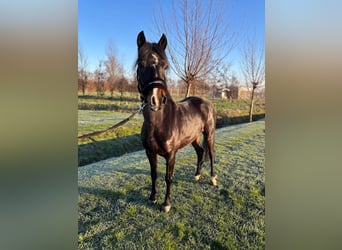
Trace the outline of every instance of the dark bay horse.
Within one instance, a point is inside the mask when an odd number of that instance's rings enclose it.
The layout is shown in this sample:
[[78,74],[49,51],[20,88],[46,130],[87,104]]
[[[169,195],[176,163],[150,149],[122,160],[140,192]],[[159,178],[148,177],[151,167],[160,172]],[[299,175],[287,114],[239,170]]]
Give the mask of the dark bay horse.
[[[171,207],[171,187],[173,180],[173,176],[176,152],[181,148],[191,143],[195,150],[197,155],[197,169],[195,175],[195,180],[200,179],[201,169],[204,162],[209,157],[211,169],[211,183],[215,186],[217,185],[216,174],[214,168],[214,161],[215,153],[214,146],[216,119],[216,113],[214,107],[208,100],[198,97],[189,97],[178,103],[174,101],[169,92],[166,82],[165,73],[168,67],[168,61],[165,52],[167,44],[167,37],[163,34],[158,43],[151,43],[146,41],[143,31],[138,34],[137,41],[138,50],[137,69],[137,73],[138,89],[144,104],[143,113],[144,120],[141,133],[142,142],[149,160],[151,170],[152,190],[149,199],[152,203],[156,203],[157,181],[157,155],[163,156],[166,160],[166,173],[165,180],[167,186],[165,200],[161,208],[167,213]],[[200,139],[203,133],[203,140],[201,145]]]

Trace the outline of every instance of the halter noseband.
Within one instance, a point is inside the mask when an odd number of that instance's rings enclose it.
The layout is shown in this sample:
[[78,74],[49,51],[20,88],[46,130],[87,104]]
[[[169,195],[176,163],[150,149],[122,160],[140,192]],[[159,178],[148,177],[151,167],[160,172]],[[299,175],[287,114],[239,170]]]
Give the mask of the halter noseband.
[[146,94],[146,91],[152,88],[156,88],[155,87],[159,88],[166,89],[166,85],[164,81],[160,80],[157,80],[150,82],[144,86],[144,87],[140,89],[140,92],[143,96],[145,92]]
[[[147,91],[154,88],[159,88],[163,89],[167,91],[167,87],[164,81],[160,80],[157,80],[150,82],[140,89],[140,86],[139,89],[141,100],[144,104],[147,101],[145,96]],[[153,111],[157,111],[160,109],[160,105],[157,105],[153,104],[154,97],[152,94],[150,106]],[[167,101],[167,97],[165,96],[163,96],[161,103],[161,104],[165,105]],[[155,108],[156,107],[158,108]]]

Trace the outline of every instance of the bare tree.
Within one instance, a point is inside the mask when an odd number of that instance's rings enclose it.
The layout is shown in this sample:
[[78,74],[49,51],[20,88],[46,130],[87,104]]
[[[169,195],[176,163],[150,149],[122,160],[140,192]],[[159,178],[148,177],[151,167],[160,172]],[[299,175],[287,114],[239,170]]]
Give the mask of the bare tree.
[[239,93],[239,89],[240,83],[237,76],[236,75],[231,69],[231,65],[226,63],[222,63],[220,66],[215,69],[214,73],[215,73],[213,78],[214,84],[212,85],[216,85],[216,89],[217,91],[221,91],[221,98],[225,99],[226,98],[231,101],[236,100],[238,99]]
[[232,74],[231,79],[230,85],[229,86],[231,99],[233,100],[237,100],[239,96],[238,97],[239,93],[239,86],[240,84],[238,79],[236,75],[234,74]]
[[254,105],[254,96],[255,90],[259,84],[260,85],[264,83],[265,75],[264,49],[257,46],[256,39],[250,40],[252,39],[247,39],[245,46],[242,52],[241,69],[245,78],[248,88],[252,87],[251,95],[249,117],[250,122],[252,122],[252,118]]
[[137,98],[135,99],[140,100],[140,95],[137,89],[137,84],[138,86],[136,75],[132,75],[128,77],[128,92],[130,92],[132,97]]
[[215,74],[215,81],[221,85],[221,87],[226,87],[227,89],[231,81],[231,73],[230,66],[231,65],[222,63],[219,67],[217,67]]
[[105,74],[102,68],[102,61],[100,61],[98,66],[94,73],[95,79],[94,78],[97,95],[97,97],[103,97],[104,95],[104,90]]
[[[168,50],[172,64],[171,67],[175,74],[185,82],[187,86],[186,96],[190,95],[191,90],[197,82],[206,81],[209,76],[212,72],[228,55],[235,45],[235,35],[228,28],[228,15],[223,16],[224,9],[221,2],[210,0],[207,2],[199,0],[178,0],[172,4],[172,10],[159,11],[160,16],[155,16],[155,22],[160,33],[166,33],[171,42],[169,42]],[[171,16],[166,14],[171,12]]]
[[119,62],[118,63],[114,45],[111,40],[108,44],[106,51],[107,60],[105,62],[105,66],[108,78],[109,85],[109,89],[111,94],[111,97],[113,97],[113,93],[120,78],[123,74],[123,68]]
[[88,59],[82,47],[80,46],[78,50],[78,85],[81,90],[82,90],[83,96],[85,95],[85,90],[87,86],[88,82],[88,75],[89,75],[87,70],[88,64]]
[[120,101],[124,100],[123,99],[123,95],[124,91],[128,89],[128,85],[129,85],[128,81],[125,77],[121,76],[123,77],[118,78],[117,83],[118,89],[120,93]]

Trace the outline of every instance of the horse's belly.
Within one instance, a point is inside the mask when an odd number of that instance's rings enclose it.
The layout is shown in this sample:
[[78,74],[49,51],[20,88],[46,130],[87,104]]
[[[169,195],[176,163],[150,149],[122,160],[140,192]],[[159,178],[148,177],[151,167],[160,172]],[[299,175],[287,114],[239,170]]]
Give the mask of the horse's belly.
[[193,126],[193,123],[192,126],[183,126],[182,129],[176,130],[167,134],[165,130],[159,131],[158,130],[148,134],[143,134],[142,138],[143,146],[147,149],[153,152],[162,156],[166,155],[173,151],[184,147],[199,139],[203,131],[202,126]]
[[190,144],[196,140],[200,137],[203,131],[202,127],[200,126],[193,126],[193,123],[192,126],[183,126],[183,127],[179,134],[175,137],[175,141],[177,141],[178,147],[181,148],[186,146]]

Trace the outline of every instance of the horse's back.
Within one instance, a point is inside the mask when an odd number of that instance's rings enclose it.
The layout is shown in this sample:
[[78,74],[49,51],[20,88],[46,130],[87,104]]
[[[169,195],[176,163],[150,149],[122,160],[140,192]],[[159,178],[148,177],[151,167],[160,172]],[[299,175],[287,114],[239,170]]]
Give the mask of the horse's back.
[[197,112],[193,110],[197,110],[208,119],[210,118],[214,118],[216,123],[216,112],[213,104],[207,99],[203,97],[193,96],[189,96],[180,101],[179,104],[185,106],[183,107],[191,110],[189,111],[195,112]]
[[216,113],[215,109],[213,105],[210,101],[205,98],[195,96],[191,96],[184,99],[179,102],[179,105],[193,116],[197,114],[200,116],[206,130],[211,130],[215,129],[216,125]]

